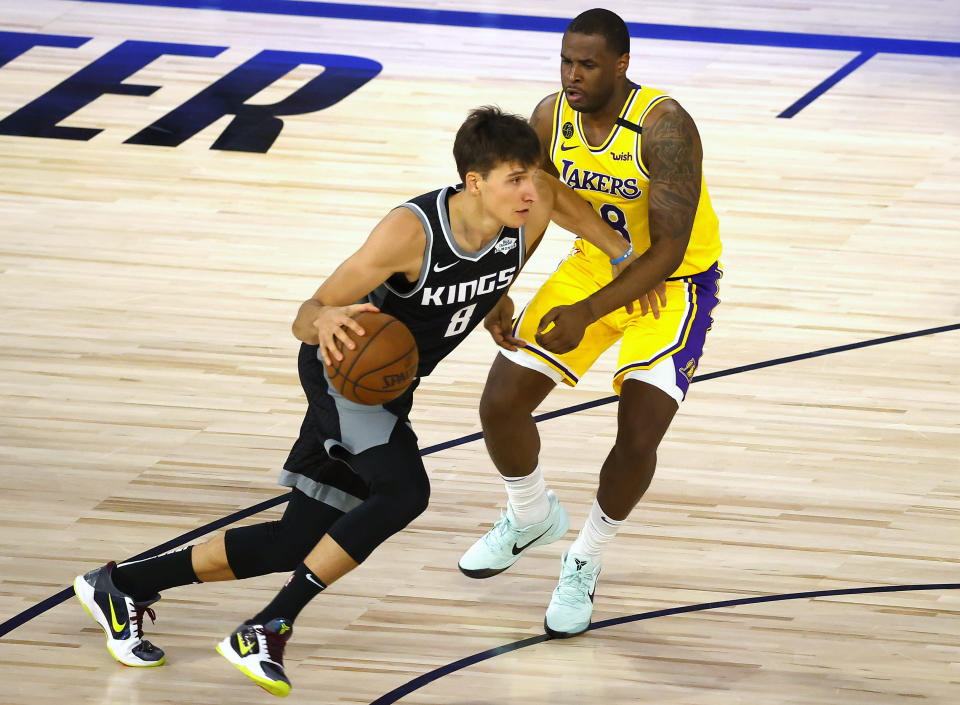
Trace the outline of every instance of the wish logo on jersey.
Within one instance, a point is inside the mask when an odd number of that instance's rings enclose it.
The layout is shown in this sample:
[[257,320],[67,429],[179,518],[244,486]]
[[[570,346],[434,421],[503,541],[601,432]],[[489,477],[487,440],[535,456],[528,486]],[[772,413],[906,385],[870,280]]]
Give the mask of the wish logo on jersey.
[[562,159],[563,168],[561,174],[561,179],[570,187],[577,190],[589,190],[608,194],[630,200],[638,198],[643,192],[639,187],[637,178],[623,179],[606,174],[573,167],[573,160]]
[[510,267],[499,272],[486,275],[477,279],[435,287],[423,287],[422,292],[421,306],[435,305],[440,306],[467,302],[479,296],[485,295],[497,290],[506,289],[510,284],[517,267]]

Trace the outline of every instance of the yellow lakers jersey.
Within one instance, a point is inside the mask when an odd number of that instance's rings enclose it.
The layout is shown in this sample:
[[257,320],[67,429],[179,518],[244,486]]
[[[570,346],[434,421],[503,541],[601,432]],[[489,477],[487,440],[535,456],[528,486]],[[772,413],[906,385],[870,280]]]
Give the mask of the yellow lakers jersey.
[[[570,107],[562,91],[558,95],[554,110],[551,158],[563,181],[589,202],[605,221],[633,244],[634,251],[639,254],[650,248],[648,209],[649,172],[641,160],[642,124],[651,109],[670,96],[652,88],[633,86],[613,130],[602,145],[594,146],[588,143],[581,124],[581,114]],[[704,180],[701,187],[700,199],[684,259],[672,277],[687,276],[705,271],[719,258],[721,250],[717,217],[712,207]],[[578,239],[577,247],[591,264],[596,264],[599,271],[609,271],[609,257],[582,239]]]

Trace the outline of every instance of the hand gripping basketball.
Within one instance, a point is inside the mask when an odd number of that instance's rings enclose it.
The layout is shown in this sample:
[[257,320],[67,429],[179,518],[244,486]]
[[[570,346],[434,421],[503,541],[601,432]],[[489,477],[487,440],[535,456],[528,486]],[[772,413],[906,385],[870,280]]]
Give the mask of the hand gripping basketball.
[[383,404],[400,396],[415,379],[419,360],[418,352],[413,335],[403,323],[388,314],[378,312],[362,311],[354,317],[364,331],[364,335],[350,334],[356,346],[351,349],[338,340],[337,346],[343,360],[331,359],[331,364],[324,366],[331,384],[345,399],[361,404],[370,405]]

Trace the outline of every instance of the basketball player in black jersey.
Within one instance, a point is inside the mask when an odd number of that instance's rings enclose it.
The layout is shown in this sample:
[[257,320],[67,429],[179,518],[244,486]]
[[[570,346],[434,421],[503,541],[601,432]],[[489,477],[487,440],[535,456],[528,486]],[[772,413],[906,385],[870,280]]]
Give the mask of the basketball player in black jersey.
[[[298,372],[309,403],[299,436],[286,462],[279,482],[294,489],[280,521],[232,529],[200,545],[166,555],[118,566],[112,562],[75,579],[77,597],[107,634],[107,647],[118,661],[134,667],[162,665],[165,654],[142,637],[143,613],[155,616],[150,607],[162,590],[189,583],[236,579],[294,570],[273,601],[238,627],[217,646],[219,652],[253,681],[275,695],[286,696],[291,689],[281,659],[297,613],[316,595],[365,560],[376,547],[426,510],[430,486],[408,418],[415,386],[485,318],[518,273],[551,219],[591,241],[614,260],[622,256],[627,244],[571,190],[538,171],[542,152],[536,132],[521,118],[484,108],[473,111],[457,133],[453,152],[463,184],[425,194],[389,212],[360,247],[301,306],[293,324],[294,335],[302,342]],[[419,350],[418,380],[401,397],[383,406],[362,406],[345,400],[328,385],[322,363],[342,358],[335,341],[350,347],[364,332],[354,317],[358,312],[379,310],[395,315],[411,329]]]

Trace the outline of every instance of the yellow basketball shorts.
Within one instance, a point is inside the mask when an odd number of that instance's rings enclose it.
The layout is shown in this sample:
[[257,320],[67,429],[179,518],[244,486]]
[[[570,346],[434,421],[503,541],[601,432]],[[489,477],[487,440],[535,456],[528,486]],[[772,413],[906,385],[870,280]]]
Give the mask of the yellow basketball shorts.
[[564,261],[542,286],[514,321],[513,335],[525,341],[527,346],[515,352],[504,350],[499,351],[515,363],[539,371],[554,380],[574,386],[602,353],[622,339],[617,368],[613,378],[613,390],[619,395],[624,379],[637,379],[656,386],[680,403],[684,398],[701,357],[706,336],[713,323],[711,314],[718,302],[718,285],[723,272],[718,262],[700,274],[669,279],[666,283],[667,303],[656,320],[651,313],[641,317],[638,304],[633,314],[627,314],[623,308],[613,311],[587,327],[584,337],[576,349],[559,356],[536,346],[535,337],[540,321],[547,312],[556,306],[572,304],[585,298],[602,286],[603,280],[576,256]]

